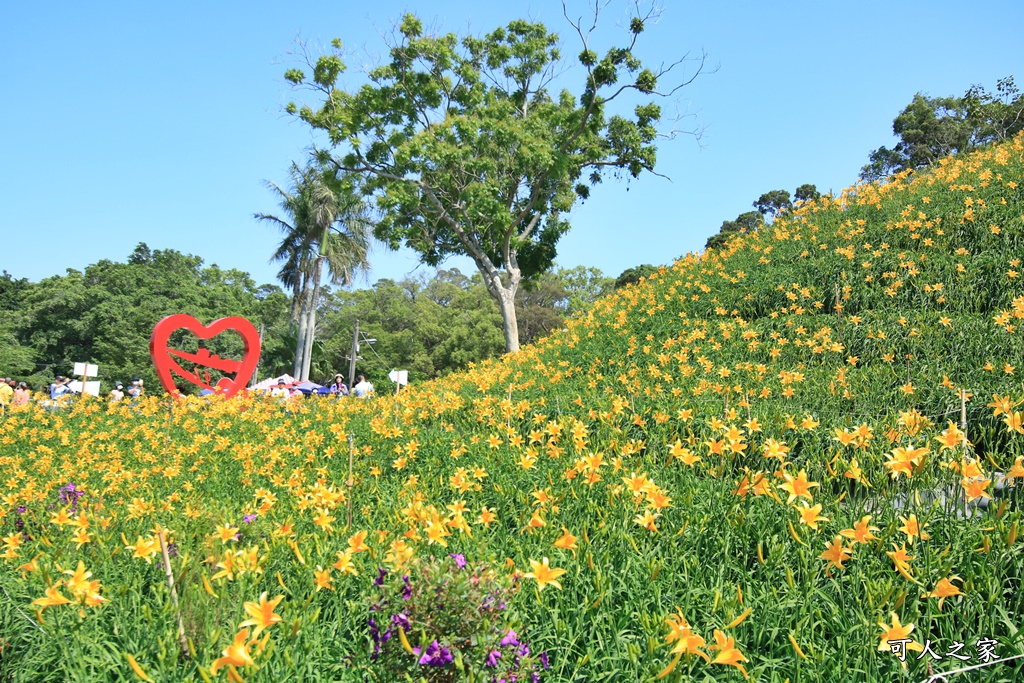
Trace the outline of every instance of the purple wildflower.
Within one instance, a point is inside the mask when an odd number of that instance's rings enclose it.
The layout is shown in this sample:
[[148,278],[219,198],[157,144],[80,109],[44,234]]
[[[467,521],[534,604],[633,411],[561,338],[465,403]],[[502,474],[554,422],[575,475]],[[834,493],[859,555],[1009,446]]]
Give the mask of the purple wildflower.
[[246,524],[250,524],[257,519],[257,515],[254,513],[250,514],[248,514],[243,517],[243,519]]
[[373,641],[374,641],[374,650],[370,658],[375,661],[379,655],[381,648],[381,641],[379,628],[372,617],[368,619],[368,623]]
[[410,631],[411,625],[407,615],[403,612],[401,612],[392,616],[392,623],[400,627],[406,631]]
[[401,596],[403,600],[407,600],[411,599],[412,595],[412,590],[410,581],[408,575],[404,575],[402,578],[404,583],[404,585]]
[[374,584],[376,586],[383,586],[384,580],[387,575],[387,571],[381,567],[379,570],[379,576],[375,579]]
[[520,644],[517,638],[517,634],[513,629],[509,629],[505,636],[504,636],[500,642],[500,646],[517,646]]
[[463,569],[466,565],[466,561],[464,555],[460,553],[453,553],[449,555],[455,562],[458,569]]
[[380,631],[374,619],[371,616],[368,620],[368,624],[370,629],[371,636],[377,644],[379,640]]
[[69,483],[60,489],[60,499],[62,503],[71,505],[70,509],[73,513],[77,508],[77,500],[83,495],[83,491],[77,489],[74,483]]
[[549,669],[549,660],[548,655],[545,651],[540,653],[540,659],[542,667],[545,671]]
[[502,658],[501,652],[497,650],[492,650],[486,659],[484,665],[487,667],[496,667],[498,664],[498,659]]
[[453,661],[453,656],[448,648],[441,646],[435,638],[417,662],[422,666],[426,666],[441,667]]

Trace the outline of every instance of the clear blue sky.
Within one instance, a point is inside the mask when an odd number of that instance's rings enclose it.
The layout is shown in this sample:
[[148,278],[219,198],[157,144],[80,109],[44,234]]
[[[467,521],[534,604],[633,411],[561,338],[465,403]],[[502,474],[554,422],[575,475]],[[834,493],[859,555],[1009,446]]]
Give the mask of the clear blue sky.
[[[325,44],[338,36],[352,52],[350,83],[358,83],[358,67],[386,53],[381,36],[408,10],[446,31],[483,33],[520,16],[542,21],[562,36],[568,56],[579,52],[557,2],[377,2],[103,2],[7,3],[0,24],[0,61],[6,68],[0,117],[0,269],[34,281],[106,258],[123,262],[138,242],[200,255],[209,263],[249,271],[258,283],[273,282],[276,268],[266,262],[279,235],[251,218],[254,212],[278,212],[265,180],[286,184],[289,163],[304,160],[312,138],[306,126],[283,113],[284,104],[299,97],[281,77],[295,62],[296,37]],[[638,56],[652,64],[704,49],[717,69],[681,91],[681,102],[706,129],[701,145],[685,135],[661,144],[657,169],[673,180],[647,176],[631,182],[605,182],[571,217],[573,228],[559,244],[559,265],[594,265],[611,276],[640,263],[660,264],[703,245],[723,221],[747,210],[762,192],[814,182],[822,192],[851,185],[871,149],[892,143],[891,121],[919,90],[933,96],[958,95],[974,82],[993,89],[997,79],[1011,74],[1024,81],[1020,36],[1024,7],[1020,0],[964,2],[670,2],[659,21],[642,36]],[[400,278],[417,267],[413,253],[376,251],[370,282],[382,277]],[[608,35],[626,20],[626,3],[612,0],[601,24]],[[571,0],[572,14],[586,13],[586,4]],[[472,271],[465,260],[450,263]]]

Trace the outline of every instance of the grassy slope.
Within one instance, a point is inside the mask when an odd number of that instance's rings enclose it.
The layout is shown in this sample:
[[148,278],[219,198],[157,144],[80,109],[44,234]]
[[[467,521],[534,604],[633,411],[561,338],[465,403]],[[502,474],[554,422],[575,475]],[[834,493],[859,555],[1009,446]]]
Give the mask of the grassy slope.
[[[276,650],[245,676],[250,680],[330,680],[349,675],[339,661],[365,642],[365,600],[376,563],[360,554],[361,577],[335,576],[337,591],[313,593],[312,565],[329,565],[353,529],[383,529],[391,535],[373,545],[379,562],[398,533],[415,530],[417,553],[462,552],[470,558],[511,558],[522,572],[542,556],[565,570],[560,591],[524,583],[525,630],[534,649],[551,653],[554,680],[640,680],[654,675],[671,660],[663,619],[677,608],[708,642],[717,627],[735,638],[752,680],[887,680],[902,669],[888,652],[878,652],[880,627],[892,611],[944,655],[950,642],[997,638],[1001,657],[1021,652],[1021,548],[1016,490],[969,519],[911,495],[960,485],[961,476],[948,466],[961,453],[934,440],[959,413],[959,387],[970,392],[968,437],[976,444],[986,473],[1009,471],[1024,442],[985,406],[995,394],[1022,399],[1024,291],[1015,258],[1024,258],[1024,144],[1020,139],[969,157],[947,160],[933,170],[806,205],[755,234],[737,237],[722,253],[687,258],[653,278],[601,301],[587,317],[514,357],[371,403],[307,404],[295,415],[271,405],[166,411],[151,402],[140,416],[88,406],[58,417],[40,413],[7,421],[0,432],[0,461],[21,480],[7,483],[2,535],[12,533],[14,505],[51,496],[66,481],[84,482],[112,524],[82,549],[56,531],[49,546],[26,547],[0,570],[14,601],[0,600],[0,675],[15,680],[101,679],[132,675],[120,653],[132,652],[155,680],[197,679],[194,665],[175,662],[175,629],[160,569],[109,550],[146,533],[158,521],[176,530],[186,623],[204,667],[229,643],[244,600],[278,589],[277,571],[291,591],[282,614],[302,621],[297,637],[276,630]],[[112,603],[86,619],[48,609],[69,640],[36,631],[13,609],[43,594],[44,578],[14,570],[38,551],[50,572],[82,559],[107,590]],[[195,576],[216,571],[201,560],[222,550],[208,534],[254,509],[259,488],[273,490],[279,502],[243,532],[247,540],[266,536],[264,574],[218,584],[219,599],[208,596]],[[324,533],[311,523],[314,480],[341,488],[346,477],[343,435],[351,433],[359,449],[353,528]],[[852,527],[870,503],[878,541],[856,546],[844,569],[827,571],[820,554],[841,530]],[[450,519],[454,502],[463,500],[471,523],[485,506],[499,517],[489,528],[474,524],[472,538],[452,527],[446,550],[428,543],[425,524],[432,516]],[[788,501],[781,474],[806,472],[823,520],[812,530]],[[907,542],[901,518],[914,513],[932,538],[908,544],[913,581],[896,572],[886,552]],[[914,477],[892,479],[885,464],[894,448],[930,447]],[[646,477],[671,499],[650,530],[637,521],[650,506],[652,488],[634,496],[629,487],[634,475]],[[692,657],[681,661],[667,680],[692,675],[738,681],[740,672]],[[306,564],[270,532],[285,519],[293,519]],[[940,578],[962,577],[963,598],[923,599]],[[861,448],[840,445],[835,431],[865,425],[872,436]],[[740,492],[763,473],[778,497]],[[979,680],[1013,680],[1011,663],[984,670]],[[564,526],[578,539],[575,553],[553,547]],[[771,439],[786,446],[785,462],[762,456]],[[540,507],[547,526],[526,531],[532,512]],[[596,471],[582,460],[593,453],[604,457]],[[845,476],[856,457],[863,481]],[[333,511],[339,527],[345,518],[343,503]],[[945,658],[935,670],[949,670],[959,663]],[[724,628],[750,607],[742,624]],[[701,460],[683,463],[684,448]],[[923,661],[909,667],[923,679]]]

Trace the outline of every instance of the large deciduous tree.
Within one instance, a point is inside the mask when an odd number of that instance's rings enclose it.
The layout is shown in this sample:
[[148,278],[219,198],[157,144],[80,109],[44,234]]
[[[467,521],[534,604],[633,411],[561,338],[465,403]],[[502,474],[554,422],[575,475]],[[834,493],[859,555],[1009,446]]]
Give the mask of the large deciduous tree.
[[[390,47],[390,61],[370,71],[366,84],[348,91],[337,83],[345,68],[338,39],[332,52],[310,60],[311,78],[297,68],[286,72],[287,80],[316,90],[323,100],[314,107],[289,104],[287,109],[329,136],[330,148],[319,150],[320,161],[363,176],[365,190],[374,196],[383,214],[375,235],[394,249],[403,244],[415,249],[424,263],[436,266],[455,253],[471,257],[501,311],[507,353],[519,348],[515,299],[522,280],[547,271],[556,255],[556,243],[569,227],[564,215],[609,171],[635,176],[654,170],[661,109],[652,98],[670,95],[701,73],[705,57],[694,59],[695,67],[671,87],[659,90],[659,81],[688,58],[655,69],[645,68],[633,50],[651,15],[633,17],[625,43],[599,56],[590,45],[598,15],[588,30],[581,21],[570,22],[582,43],[578,58],[584,72],[578,96],[565,89],[556,95],[549,90],[556,79],[566,78],[557,36],[538,23],[517,20],[482,37],[425,34],[420,19],[406,14]],[[633,97],[631,115],[612,115],[611,103]]]

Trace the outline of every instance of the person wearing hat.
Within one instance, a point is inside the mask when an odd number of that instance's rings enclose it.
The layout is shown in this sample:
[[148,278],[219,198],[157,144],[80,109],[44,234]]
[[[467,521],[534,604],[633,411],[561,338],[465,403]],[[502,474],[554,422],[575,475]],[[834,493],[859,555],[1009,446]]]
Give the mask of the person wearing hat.
[[276,386],[270,390],[270,397],[279,398],[286,401],[289,396],[289,392],[283,379],[279,379]]
[[334,378],[334,382],[329,386],[330,392],[342,396],[348,396],[349,392],[348,388],[343,379],[343,375],[341,373],[337,373]]
[[58,375],[50,386],[50,396],[51,400],[55,400],[70,392],[68,385],[71,379]]
[[116,382],[113,390],[110,392],[109,397],[111,402],[117,402],[123,400],[124,396],[123,385],[121,382]]

